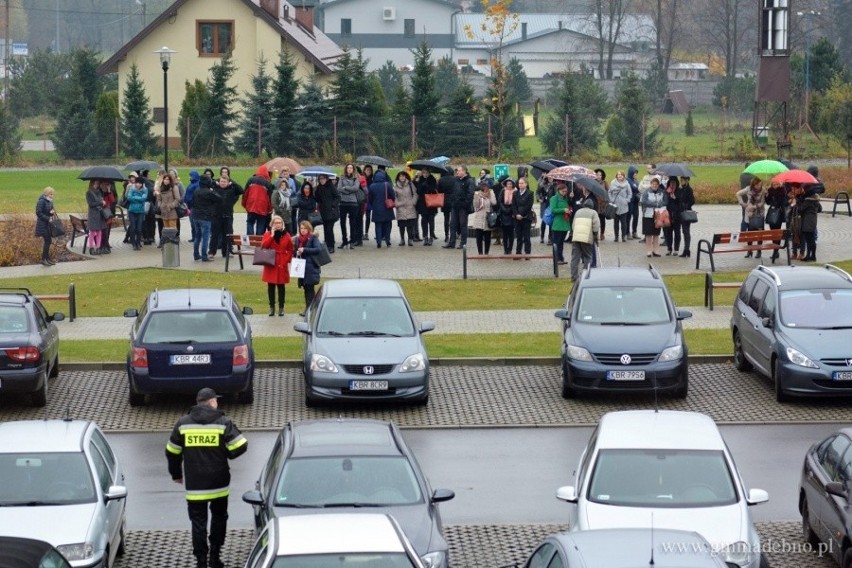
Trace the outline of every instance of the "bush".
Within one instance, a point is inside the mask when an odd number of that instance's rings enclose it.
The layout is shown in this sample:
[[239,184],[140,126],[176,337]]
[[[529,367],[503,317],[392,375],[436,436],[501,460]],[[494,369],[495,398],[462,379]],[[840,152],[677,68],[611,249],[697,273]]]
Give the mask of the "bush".
[[[12,216],[8,219],[0,222],[0,267],[11,266],[19,266],[36,264],[40,261],[43,242],[42,237],[34,237],[35,217],[31,216]],[[52,259],[59,261],[71,261],[82,260],[86,258],[69,251],[66,247],[67,238],[70,238],[71,230],[70,223],[65,222],[66,236],[52,239]]]

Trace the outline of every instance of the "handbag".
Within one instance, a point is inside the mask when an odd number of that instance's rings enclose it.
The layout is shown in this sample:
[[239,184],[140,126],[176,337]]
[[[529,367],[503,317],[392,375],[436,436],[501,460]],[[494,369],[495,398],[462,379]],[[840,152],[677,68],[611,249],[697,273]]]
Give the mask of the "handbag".
[[490,228],[495,228],[498,224],[499,220],[499,216],[497,212],[492,211],[487,214],[486,218],[487,226]]
[[112,211],[109,207],[103,207],[100,209],[100,213],[103,219],[108,221],[108,220],[112,219],[114,215]]
[[321,214],[316,211],[312,211],[308,216],[307,220],[311,223],[312,227],[316,227],[323,224],[323,220]]
[[698,220],[697,212],[693,210],[685,210],[681,212],[681,223],[696,223]]
[[425,193],[424,198],[425,204],[427,208],[438,208],[444,206],[444,193]]
[[65,227],[63,221],[59,217],[54,215],[49,222],[49,232],[51,237],[59,237],[65,235]]
[[179,202],[176,208],[176,213],[178,218],[183,218],[188,215],[189,209],[185,202]]
[[545,225],[551,226],[553,221],[553,214],[549,206],[544,209],[542,216],[542,220]]
[[765,219],[764,215],[754,215],[748,219],[748,230],[763,230],[765,223]]
[[777,207],[770,207],[765,218],[766,222],[770,227],[775,226],[781,226],[783,218],[783,213],[781,208]]
[[323,266],[329,264],[332,260],[327,247],[325,243],[320,241],[320,253],[314,257],[315,261],[319,266]]
[[661,228],[670,227],[671,223],[670,215],[667,209],[655,209],[654,214],[654,222],[655,228]]
[[388,198],[387,193],[387,183],[385,183],[385,195],[384,204],[387,209],[392,209],[395,207],[395,203],[394,199],[392,199]]
[[605,218],[610,219],[615,219],[617,215],[617,206],[611,203],[607,203],[604,209],[604,214]]
[[290,264],[289,273],[291,277],[304,278],[305,274],[306,264],[306,260],[302,258],[292,258]]
[[276,266],[276,258],[277,254],[275,249],[258,247],[254,249],[252,265]]

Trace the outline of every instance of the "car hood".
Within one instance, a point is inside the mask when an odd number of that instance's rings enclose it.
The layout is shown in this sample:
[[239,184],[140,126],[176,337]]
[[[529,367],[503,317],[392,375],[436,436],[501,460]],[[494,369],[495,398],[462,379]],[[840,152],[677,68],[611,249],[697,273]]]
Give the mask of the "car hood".
[[415,335],[411,337],[371,337],[367,338],[359,337],[352,338],[346,337],[328,337],[316,338],[314,342],[314,351],[330,358],[337,364],[399,364],[407,357],[422,350],[419,336]]
[[674,327],[672,323],[667,323],[648,325],[617,325],[573,324],[566,334],[566,339],[573,344],[584,347],[593,353],[597,352],[614,353],[658,353],[667,347],[674,345],[673,333]]
[[87,540],[94,515],[97,509],[97,502],[73,505],[18,507],[0,507],[0,534],[7,536],[26,537],[46,541],[54,546],[84,542]]
[[749,531],[744,521],[740,503],[716,507],[688,508],[647,508],[612,506],[586,502],[585,507],[585,514],[580,517],[577,530],[615,528],[661,528],[697,531],[709,542],[714,549],[721,549],[730,544],[740,541],[748,542]]
[[852,358],[852,329],[833,330],[821,329],[801,329],[784,327],[781,335],[787,338],[786,343],[800,351],[810,358],[816,360],[830,358]]

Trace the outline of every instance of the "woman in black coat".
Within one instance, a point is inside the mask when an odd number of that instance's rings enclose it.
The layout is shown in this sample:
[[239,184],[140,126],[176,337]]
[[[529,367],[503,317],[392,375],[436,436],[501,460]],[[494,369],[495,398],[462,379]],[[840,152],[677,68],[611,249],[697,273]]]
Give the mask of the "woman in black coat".
[[35,236],[43,238],[43,245],[41,259],[41,264],[45,266],[51,266],[57,263],[50,259],[50,250],[52,243],[52,236],[50,228],[50,222],[55,212],[53,201],[55,189],[49,186],[44,189],[37,203],[35,211],[37,219],[34,232]]
[[294,252],[294,258],[304,258],[306,262],[304,277],[298,279],[298,286],[304,290],[305,310],[299,316],[304,316],[315,296],[315,287],[319,283],[321,275],[321,268],[316,258],[321,252],[322,248],[318,239],[313,233],[313,227],[309,221],[304,220],[299,223],[298,233],[293,240]]
[[296,206],[297,214],[297,223],[309,220],[309,215],[317,210],[317,202],[314,196],[314,190],[312,184],[306,180],[303,183],[299,192]]
[[426,207],[425,200],[425,194],[438,194],[436,178],[426,170],[422,170],[414,180],[418,196],[416,205],[416,209],[421,221],[421,233],[423,236],[424,246],[431,246],[435,237],[435,218],[437,214],[437,208]]

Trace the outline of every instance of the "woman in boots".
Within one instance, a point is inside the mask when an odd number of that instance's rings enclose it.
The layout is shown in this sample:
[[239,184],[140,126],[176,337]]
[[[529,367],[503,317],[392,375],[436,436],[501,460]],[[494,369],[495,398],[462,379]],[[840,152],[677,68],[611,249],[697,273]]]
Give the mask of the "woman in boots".
[[275,315],[276,289],[277,293],[278,317],[284,317],[285,293],[285,284],[289,283],[290,278],[289,271],[289,266],[293,253],[293,245],[290,235],[285,229],[284,219],[278,215],[274,215],[270,226],[264,234],[261,243],[262,248],[276,250],[275,265],[263,265],[262,279],[267,285],[270,317]]

